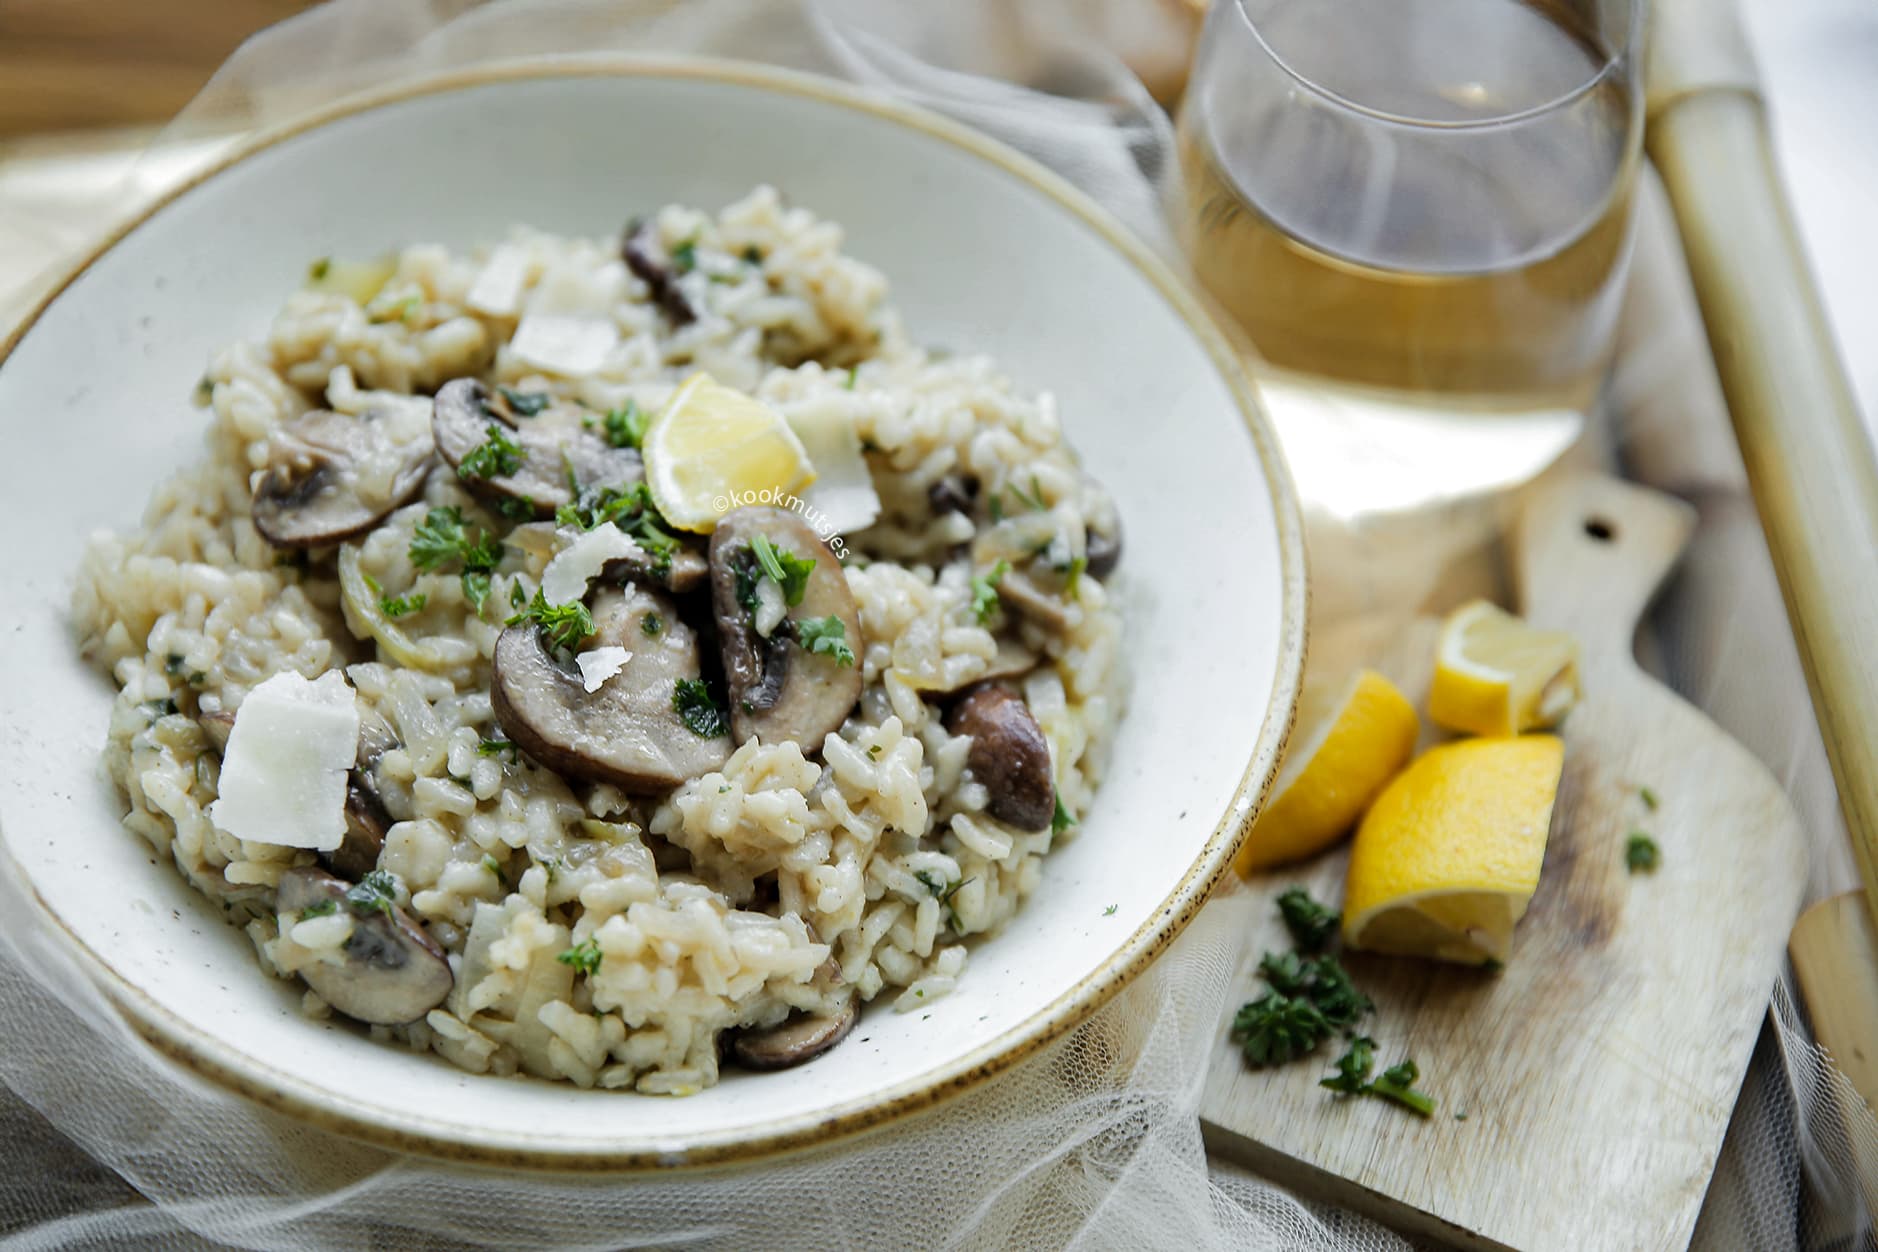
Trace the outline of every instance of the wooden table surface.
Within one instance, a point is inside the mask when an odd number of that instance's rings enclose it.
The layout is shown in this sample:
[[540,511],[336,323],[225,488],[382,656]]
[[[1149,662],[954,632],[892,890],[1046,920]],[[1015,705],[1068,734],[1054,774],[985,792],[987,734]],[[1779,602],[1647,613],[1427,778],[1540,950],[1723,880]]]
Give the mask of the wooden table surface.
[[251,33],[311,6],[314,0],[0,0],[0,140],[32,133],[163,122],[176,113],[208,79],[218,65]]

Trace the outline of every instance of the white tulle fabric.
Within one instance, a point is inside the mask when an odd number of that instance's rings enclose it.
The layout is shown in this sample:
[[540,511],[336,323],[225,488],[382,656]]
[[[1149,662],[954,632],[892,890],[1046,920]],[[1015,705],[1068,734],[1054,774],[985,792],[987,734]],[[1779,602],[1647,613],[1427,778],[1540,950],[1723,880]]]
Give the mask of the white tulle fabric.
[[[450,1168],[357,1145],[263,1111],[171,1066],[126,1029],[47,929],[7,858],[0,861],[0,1082],[0,1228],[18,1248],[243,1246],[274,1249],[480,1247],[971,1248],[1386,1249],[1410,1245],[1363,1218],[1308,1204],[1204,1153],[1198,1116],[1202,1079],[1215,1049],[1244,943],[1213,909],[1116,1001],[1046,1054],[937,1111],[851,1143],[738,1171],[653,1177],[563,1178]],[[507,0],[340,0],[260,35],[241,49],[112,202],[126,204],[177,176],[176,151],[205,150],[233,116],[267,124],[352,91],[490,60],[581,51],[682,51],[766,61],[861,83],[976,125],[1059,170],[1151,242],[1170,252],[1161,193],[1173,162],[1169,122],[1112,48],[1181,38],[1143,17],[1164,0]],[[1827,777],[1774,586],[1720,411],[1661,197],[1648,196],[1611,441],[1638,476],[1703,500],[1708,522],[1687,575],[1660,616],[1672,675],[1787,778],[1815,835],[1814,896],[1853,885]],[[1854,1143],[1878,1160],[1878,1127],[1838,1113],[1858,1103],[1808,1037],[1785,986],[1778,989],[1695,1242],[1702,1248],[1854,1247],[1861,1237]]]

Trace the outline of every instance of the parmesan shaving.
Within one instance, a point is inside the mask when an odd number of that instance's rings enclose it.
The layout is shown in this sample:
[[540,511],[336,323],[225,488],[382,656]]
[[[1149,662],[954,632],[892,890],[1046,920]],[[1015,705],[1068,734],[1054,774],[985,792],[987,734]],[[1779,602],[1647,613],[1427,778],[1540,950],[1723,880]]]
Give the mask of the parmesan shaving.
[[342,671],[330,671],[313,682],[290,670],[273,676],[250,691],[238,710],[224,753],[217,799],[208,810],[215,827],[249,842],[326,851],[337,849],[344,838],[347,774],[357,757],[360,719],[353,693]]

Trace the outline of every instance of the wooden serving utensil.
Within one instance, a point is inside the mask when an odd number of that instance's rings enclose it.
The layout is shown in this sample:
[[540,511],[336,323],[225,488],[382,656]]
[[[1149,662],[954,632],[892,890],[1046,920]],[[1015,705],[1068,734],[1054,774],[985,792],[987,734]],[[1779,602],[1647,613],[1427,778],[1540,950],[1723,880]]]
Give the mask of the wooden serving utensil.
[[[1209,1146],[1274,1179],[1408,1229],[1474,1248],[1683,1248],[1691,1236],[1753,1048],[1805,881],[1806,848],[1796,814],[1778,781],[1738,743],[1638,667],[1631,652],[1638,619],[1692,532],[1693,510],[1669,497],[1601,476],[1580,474],[1534,489],[1514,544],[1522,609],[1534,624],[1571,631],[1581,640],[1584,699],[1564,723],[1565,767],[1539,888],[1517,931],[1508,967],[1498,973],[1353,952],[1345,964],[1377,1009],[1360,1027],[1376,1039],[1379,1068],[1411,1055],[1440,1106],[1428,1121],[1376,1099],[1343,1100],[1318,1087],[1337,1050],[1276,1069],[1248,1070],[1222,1024],[1201,1107]],[[1232,1003],[1256,995],[1258,955],[1290,947],[1272,902],[1282,889],[1304,881],[1320,899],[1340,900],[1345,857],[1341,852],[1289,873],[1279,870],[1208,906],[1236,909],[1255,938]],[[1630,873],[1624,854],[1630,832],[1648,831],[1662,851],[1655,872]],[[1419,657],[1424,682],[1433,652]]]

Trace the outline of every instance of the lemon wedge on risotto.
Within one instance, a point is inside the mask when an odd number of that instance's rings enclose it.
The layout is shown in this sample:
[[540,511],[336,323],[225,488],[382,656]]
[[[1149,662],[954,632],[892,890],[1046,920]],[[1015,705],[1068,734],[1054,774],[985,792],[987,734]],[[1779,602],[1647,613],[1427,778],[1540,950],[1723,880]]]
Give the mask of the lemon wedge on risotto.
[[695,533],[710,533],[727,511],[753,503],[789,506],[784,502],[816,480],[816,472],[802,441],[780,413],[756,398],[721,384],[702,371],[684,381],[648,427],[642,441],[646,481],[659,512],[674,527]]
[[1564,744],[1554,735],[1533,735],[1508,738],[1466,739],[1437,746],[1416,760],[1384,789],[1362,821],[1354,841],[1345,885],[1344,942],[1351,948],[1474,964],[1507,961],[1515,925],[1524,914],[1537,887],[1562,769]]

